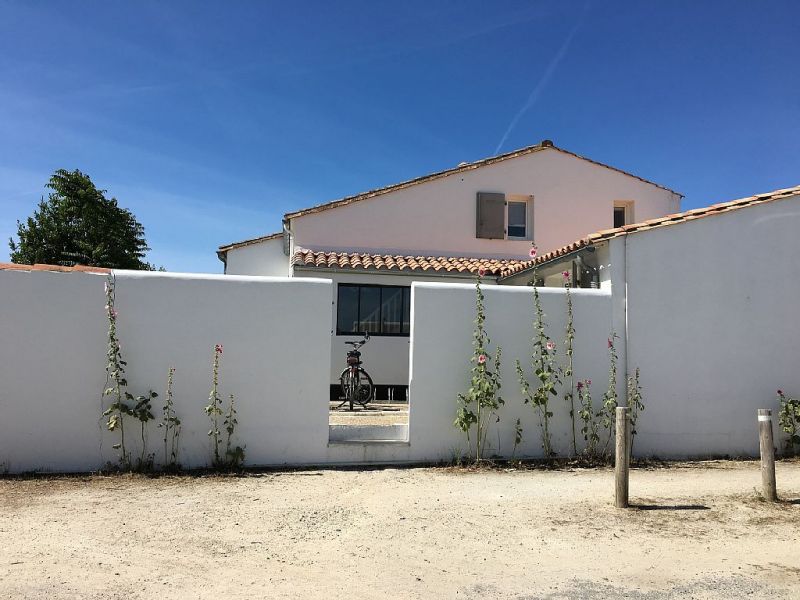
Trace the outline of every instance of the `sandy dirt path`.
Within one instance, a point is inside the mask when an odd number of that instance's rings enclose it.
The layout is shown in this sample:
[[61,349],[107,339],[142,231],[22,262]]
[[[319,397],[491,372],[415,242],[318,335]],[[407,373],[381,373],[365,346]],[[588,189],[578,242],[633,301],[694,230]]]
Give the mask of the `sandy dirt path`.
[[800,462],[778,463],[779,489],[788,502],[772,506],[757,500],[754,489],[761,483],[757,463],[720,463],[633,471],[630,492],[639,509],[619,510],[612,508],[613,473],[606,469],[564,471],[468,472],[440,469],[331,470],[265,473],[242,477],[90,477],[0,481],[0,598],[202,598],[408,598],[525,599],[800,598]]

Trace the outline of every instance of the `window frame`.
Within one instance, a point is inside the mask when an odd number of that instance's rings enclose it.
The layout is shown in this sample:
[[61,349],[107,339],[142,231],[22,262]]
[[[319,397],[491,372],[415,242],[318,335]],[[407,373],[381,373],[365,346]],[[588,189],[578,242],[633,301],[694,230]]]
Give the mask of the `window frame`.
[[[506,195],[506,208],[505,221],[506,239],[512,241],[531,241],[533,238],[533,195]],[[509,234],[510,223],[509,220],[509,208],[512,203],[519,203],[525,205],[525,234],[522,236],[513,236]]]
[[[635,222],[633,213],[634,209],[633,201],[615,201],[613,206],[612,215],[612,219],[614,218],[614,214],[617,209],[622,209],[624,212],[624,225],[629,225]],[[614,222],[612,220],[612,225],[617,228]]]
[[[346,331],[341,328],[340,322],[340,290],[343,288],[364,288],[397,289],[401,290],[400,297],[401,306],[400,311],[401,318],[400,325],[401,332],[368,332],[371,337],[410,337],[410,295],[411,285],[376,284],[342,282],[337,284],[336,309],[336,336],[362,336],[365,331]],[[379,327],[382,329],[384,324],[383,315],[383,294],[381,290],[379,303],[380,311],[378,318]],[[361,307],[361,293],[359,289],[358,298],[358,303],[356,310],[357,322],[362,322]],[[406,307],[409,310],[409,332],[402,332],[406,317]],[[408,300],[408,307],[405,306]],[[408,293],[404,292],[408,289]]]

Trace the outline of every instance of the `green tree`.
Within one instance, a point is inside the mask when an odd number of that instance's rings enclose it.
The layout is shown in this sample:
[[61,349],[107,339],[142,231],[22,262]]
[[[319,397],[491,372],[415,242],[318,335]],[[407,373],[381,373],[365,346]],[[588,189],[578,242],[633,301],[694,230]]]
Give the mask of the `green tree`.
[[11,260],[15,263],[31,264],[40,263],[68,266],[81,265],[140,270],[152,270],[152,266],[143,260],[148,249],[143,227],[129,210],[119,207],[116,199],[105,197],[106,191],[97,189],[89,176],[78,170],[70,171],[60,169],[53,174],[46,187],[52,190],[47,199],[43,198],[34,214],[23,223],[18,221],[18,242],[10,238]]

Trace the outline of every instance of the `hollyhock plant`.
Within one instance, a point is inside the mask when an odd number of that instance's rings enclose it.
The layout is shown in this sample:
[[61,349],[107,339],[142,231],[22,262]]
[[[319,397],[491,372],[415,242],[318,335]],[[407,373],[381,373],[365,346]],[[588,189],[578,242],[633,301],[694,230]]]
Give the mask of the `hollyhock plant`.
[[614,340],[619,336],[613,331],[607,341],[608,345],[610,365],[609,370],[609,379],[607,391],[603,395],[603,404],[600,413],[602,425],[609,432],[605,443],[604,452],[608,452],[609,444],[614,435],[615,421],[615,412],[618,405],[617,382],[617,365],[618,357],[616,349],[614,345]]
[[[484,297],[479,276],[476,280],[476,316],[473,337],[473,349],[470,385],[466,393],[458,395],[458,407],[454,425],[465,433],[470,450],[476,461],[480,461],[484,453],[489,422],[504,402],[499,393],[501,386],[501,347],[497,347],[494,357],[488,352],[490,341],[485,328],[485,319]],[[470,431],[474,425],[476,429],[475,444],[473,449]]]
[[800,398],[791,398],[786,396],[783,391],[779,389],[777,393],[779,405],[779,416],[778,423],[780,428],[787,436],[785,444],[786,453],[793,456],[796,452],[796,449],[800,447]]
[[573,362],[574,352],[574,340],[575,336],[573,302],[571,294],[570,276],[570,272],[566,270],[561,273],[564,279],[565,294],[565,298],[567,313],[565,338],[564,345],[565,363],[563,367],[564,384],[564,399],[569,407],[569,411],[572,427],[572,450],[574,456],[578,453],[577,447],[576,416],[574,380],[574,366]]
[[578,413],[578,415],[582,423],[581,432],[585,442],[583,453],[587,458],[594,459],[597,455],[597,445],[599,441],[599,424],[597,420],[597,416],[593,410],[591,392],[591,380],[586,380],[583,382],[578,381],[577,386],[580,407]]
[[486,275],[486,269],[484,268],[480,268],[478,271],[478,276],[482,278]]
[[[550,396],[558,396],[556,388],[560,383],[559,372],[555,359],[555,344],[546,333],[546,325],[538,289],[534,284],[533,288],[534,308],[534,333],[530,363],[533,385],[529,381],[520,361],[516,360],[516,369],[524,402],[531,405],[537,413],[542,434],[542,446],[545,458],[551,458],[554,454],[552,447],[549,426],[550,419],[553,415],[549,408]],[[536,273],[534,268],[533,281],[536,282]],[[531,252],[536,252],[534,247]]]
[[530,258],[535,258],[537,255],[538,250],[536,245],[533,245],[529,251],[529,254]]

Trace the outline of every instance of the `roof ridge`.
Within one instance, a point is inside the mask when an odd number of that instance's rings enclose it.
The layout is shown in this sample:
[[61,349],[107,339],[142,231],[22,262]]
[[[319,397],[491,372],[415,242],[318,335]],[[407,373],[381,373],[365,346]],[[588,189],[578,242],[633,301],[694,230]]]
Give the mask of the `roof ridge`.
[[551,140],[542,140],[540,143],[470,162],[460,164],[454,167],[385,186],[362,192],[284,214],[284,220],[315,213],[360,201],[429,181],[441,178],[457,173],[472,170],[495,163],[547,149],[552,149],[591,163],[623,174],[677,195],[683,198],[683,195],[669,188],[623,170],[556,146]]

